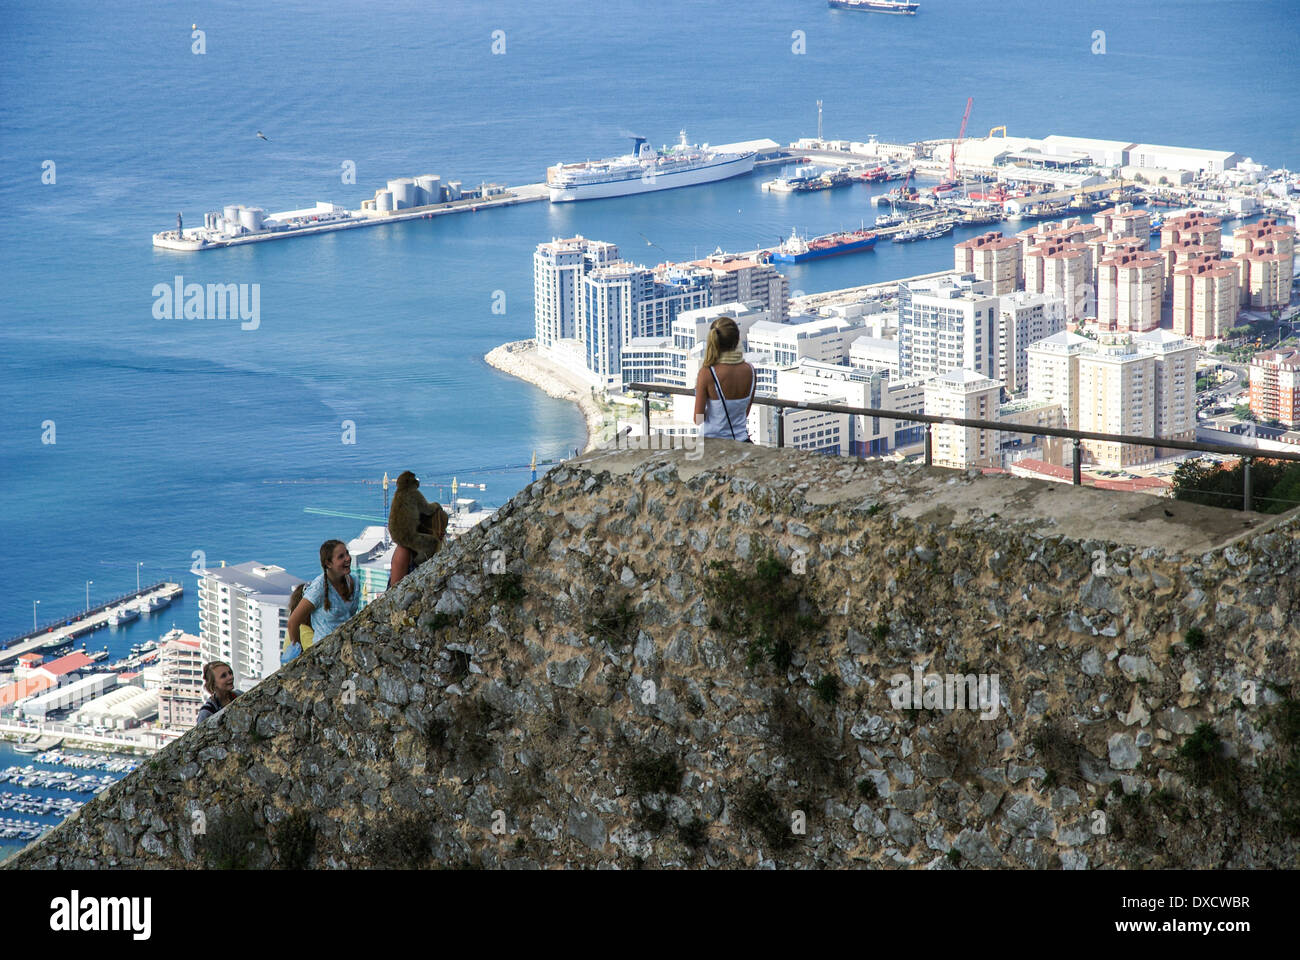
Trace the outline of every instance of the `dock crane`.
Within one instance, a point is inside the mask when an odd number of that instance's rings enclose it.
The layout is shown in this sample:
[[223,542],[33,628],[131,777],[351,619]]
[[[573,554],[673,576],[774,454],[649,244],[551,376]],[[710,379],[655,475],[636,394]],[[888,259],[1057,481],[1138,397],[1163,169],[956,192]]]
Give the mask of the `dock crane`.
[[962,120],[958,139],[951,145],[950,152],[949,174],[948,178],[950,182],[956,184],[955,154],[957,149],[964,139],[965,132],[973,104],[973,97],[968,97],[967,102]]

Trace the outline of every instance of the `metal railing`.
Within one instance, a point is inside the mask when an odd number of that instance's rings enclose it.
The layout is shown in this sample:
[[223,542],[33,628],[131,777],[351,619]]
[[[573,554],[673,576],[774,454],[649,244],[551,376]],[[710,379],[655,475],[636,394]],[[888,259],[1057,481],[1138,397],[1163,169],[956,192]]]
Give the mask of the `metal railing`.
[[[1012,433],[1056,437],[1073,441],[1073,485],[1082,485],[1082,441],[1087,440],[1239,457],[1243,462],[1243,509],[1248,512],[1253,508],[1251,462],[1256,459],[1300,462],[1300,453],[1266,451],[1256,448],[1173,439],[1090,432],[1057,427],[1027,426],[997,421],[956,418],[811,401],[794,401],[771,397],[754,396],[753,404],[777,408],[777,448],[785,446],[784,410],[820,411],[924,424],[924,463],[933,467],[932,427],[936,424]],[[665,384],[634,382],[625,386],[625,392],[641,394],[642,436],[650,437],[650,394],[694,396],[694,389]]]

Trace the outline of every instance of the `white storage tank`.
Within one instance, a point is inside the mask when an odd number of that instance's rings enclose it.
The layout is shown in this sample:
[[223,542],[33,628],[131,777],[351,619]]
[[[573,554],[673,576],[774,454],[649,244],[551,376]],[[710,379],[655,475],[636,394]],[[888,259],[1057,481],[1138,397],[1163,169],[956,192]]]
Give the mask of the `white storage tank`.
[[378,190],[375,196],[375,210],[378,212],[389,212],[394,210],[392,193],[387,190]]
[[393,209],[404,209],[415,205],[415,182],[408,177],[388,182],[387,189],[391,193],[393,202]]
[[239,215],[239,223],[249,232],[261,231],[265,215],[265,209],[258,207],[242,208]]
[[447,190],[447,200],[457,200],[461,199],[462,193],[462,185],[460,181],[449,181],[446,186]]
[[441,183],[439,175],[423,175],[415,178],[418,186],[423,195],[422,204],[435,204],[441,202]]
[[224,205],[222,216],[224,220],[231,222],[238,222],[240,209],[239,205]]

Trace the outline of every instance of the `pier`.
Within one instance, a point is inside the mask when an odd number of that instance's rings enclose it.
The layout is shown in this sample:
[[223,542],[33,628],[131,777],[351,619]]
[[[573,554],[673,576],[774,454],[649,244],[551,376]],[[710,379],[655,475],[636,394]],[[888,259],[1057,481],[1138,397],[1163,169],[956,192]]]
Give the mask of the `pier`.
[[[23,654],[57,649],[70,643],[74,640],[108,625],[109,610],[125,604],[155,597],[165,597],[169,602],[183,593],[183,586],[178,583],[161,581],[136,591],[110,600],[77,617],[58,621],[55,625],[47,624],[35,631],[26,633],[9,639],[0,651],[0,667],[15,660]],[[148,617],[150,613],[141,613],[141,617]]]

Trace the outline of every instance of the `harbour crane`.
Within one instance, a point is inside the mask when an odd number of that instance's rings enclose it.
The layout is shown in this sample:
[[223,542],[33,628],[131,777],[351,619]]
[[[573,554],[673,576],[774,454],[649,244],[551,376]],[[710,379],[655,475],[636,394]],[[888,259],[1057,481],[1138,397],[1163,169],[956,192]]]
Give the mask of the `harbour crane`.
[[958,139],[952,145],[950,151],[949,178],[950,182],[956,183],[955,159],[956,149],[959,147],[963,140],[973,103],[973,97],[968,97],[964,114],[962,120]]

